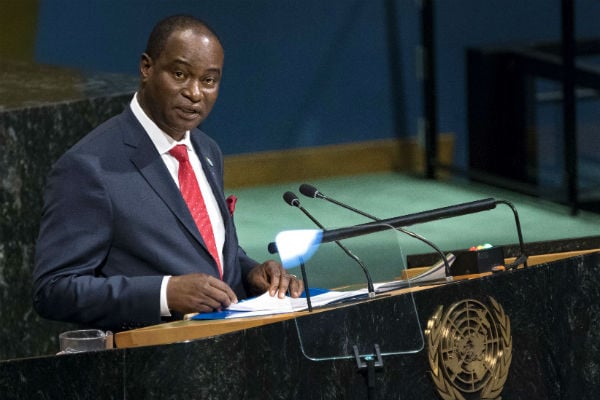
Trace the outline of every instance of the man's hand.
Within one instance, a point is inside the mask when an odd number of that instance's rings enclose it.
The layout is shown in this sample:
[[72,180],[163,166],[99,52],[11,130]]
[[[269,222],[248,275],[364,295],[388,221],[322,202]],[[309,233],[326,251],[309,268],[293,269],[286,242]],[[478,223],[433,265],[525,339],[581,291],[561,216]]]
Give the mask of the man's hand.
[[207,274],[198,273],[178,276],[172,276],[169,280],[167,287],[167,302],[170,309],[184,314],[193,313],[219,311],[238,301],[236,296],[232,289],[224,282]]
[[293,275],[287,273],[280,263],[273,260],[269,260],[251,269],[247,278],[252,294],[257,295],[261,294],[268,290],[272,297],[277,293],[279,298],[284,298],[288,289],[292,297],[296,298],[300,296],[303,290],[303,282]]

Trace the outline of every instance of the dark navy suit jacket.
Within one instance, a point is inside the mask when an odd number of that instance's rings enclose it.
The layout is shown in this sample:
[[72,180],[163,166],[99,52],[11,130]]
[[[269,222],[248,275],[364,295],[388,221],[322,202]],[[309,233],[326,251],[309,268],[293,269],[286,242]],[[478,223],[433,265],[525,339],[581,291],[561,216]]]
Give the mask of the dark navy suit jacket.
[[[149,137],[128,107],[123,113],[107,121],[92,131],[58,160],[48,177],[36,254],[34,277],[34,307],[45,318],[74,322],[103,329],[122,330],[160,323],[160,286],[164,275],[178,275],[201,272],[219,277],[216,263],[209,254],[177,186]],[[199,129],[191,131],[191,139],[223,215],[226,235],[223,253],[225,269],[223,278],[241,298],[247,297],[243,282],[247,272],[258,263],[248,257],[239,245],[233,220],[227,208],[223,193],[223,157],[218,145]]]

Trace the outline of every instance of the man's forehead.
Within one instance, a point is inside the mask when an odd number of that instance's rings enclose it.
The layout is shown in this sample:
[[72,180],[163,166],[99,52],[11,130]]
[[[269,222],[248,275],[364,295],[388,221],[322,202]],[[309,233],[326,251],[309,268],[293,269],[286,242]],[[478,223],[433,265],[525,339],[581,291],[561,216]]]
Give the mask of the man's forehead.
[[207,29],[202,27],[188,27],[174,30],[168,37],[167,42],[174,40],[182,40],[199,41],[203,45],[212,45],[217,44],[221,46],[219,39]]

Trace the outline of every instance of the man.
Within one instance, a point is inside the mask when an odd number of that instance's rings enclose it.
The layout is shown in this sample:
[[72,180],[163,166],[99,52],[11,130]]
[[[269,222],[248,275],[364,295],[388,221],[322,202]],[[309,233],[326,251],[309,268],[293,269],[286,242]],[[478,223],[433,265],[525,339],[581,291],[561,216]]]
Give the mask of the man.
[[[303,284],[272,260],[260,264],[248,257],[238,244],[232,213],[223,197],[223,157],[216,143],[196,127],[208,116],[217,98],[223,70],[224,51],[218,37],[205,23],[188,16],[173,16],[159,22],[152,32],[140,62],[140,86],[129,107],[122,113],[97,127],[60,158],[49,175],[36,253],[34,276],[34,305],[39,314],[47,318],[80,323],[87,326],[118,331],[159,323],[163,320],[178,318],[187,313],[208,312],[225,308],[250,294],[269,293],[283,297],[288,288],[293,297],[300,296]],[[196,196],[193,201],[189,199],[190,192]]]

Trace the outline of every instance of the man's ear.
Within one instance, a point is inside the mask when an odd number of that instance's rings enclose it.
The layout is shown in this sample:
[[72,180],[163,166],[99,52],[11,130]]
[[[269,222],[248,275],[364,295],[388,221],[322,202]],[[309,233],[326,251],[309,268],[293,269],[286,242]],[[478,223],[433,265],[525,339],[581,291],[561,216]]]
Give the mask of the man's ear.
[[139,69],[140,67],[140,74],[142,81],[146,79],[151,73],[151,72],[153,65],[153,61],[151,57],[146,53],[141,54]]

